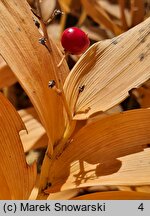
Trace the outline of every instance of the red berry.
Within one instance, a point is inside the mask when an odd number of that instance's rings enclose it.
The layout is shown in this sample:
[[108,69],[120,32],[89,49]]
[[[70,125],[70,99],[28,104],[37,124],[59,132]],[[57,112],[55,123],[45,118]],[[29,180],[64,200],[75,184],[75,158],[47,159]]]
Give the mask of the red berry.
[[90,45],[90,41],[87,35],[80,29],[76,27],[72,27],[68,28],[63,32],[61,40],[62,45],[66,52],[68,52],[74,55],[78,55],[81,54],[86,51],[86,50],[89,46]]

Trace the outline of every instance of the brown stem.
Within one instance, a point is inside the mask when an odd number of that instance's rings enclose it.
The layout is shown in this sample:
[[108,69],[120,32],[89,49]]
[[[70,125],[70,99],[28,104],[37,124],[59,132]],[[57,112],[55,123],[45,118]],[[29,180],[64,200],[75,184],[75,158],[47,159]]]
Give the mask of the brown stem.
[[45,23],[44,23],[41,9],[40,5],[40,1],[38,0],[36,0],[38,12],[39,14],[41,24],[44,36],[45,39],[46,37],[47,41],[47,45],[49,52],[51,51],[51,47],[50,42],[48,35],[47,29]]
[[125,31],[129,28],[128,27],[126,19],[124,10],[125,8],[125,1],[123,0],[118,0],[119,2],[120,10],[121,14],[121,18],[124,31]]

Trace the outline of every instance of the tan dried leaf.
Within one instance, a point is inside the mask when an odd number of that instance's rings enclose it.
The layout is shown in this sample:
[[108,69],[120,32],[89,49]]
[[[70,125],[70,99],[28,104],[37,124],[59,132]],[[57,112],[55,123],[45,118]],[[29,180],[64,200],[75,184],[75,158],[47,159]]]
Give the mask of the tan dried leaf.
[[45,130],[41,124],[35,111],[34,108],[27,108],[29,109],[21,110],[20,109],[19,114],[23,121],[27,130],[27,132],[25,131],[21,131],[20,134],[21,140],[23,144],[24,151],[26,152],[30,151],[29,150],[42,148],[47,146],[48,144],[48,140],[47,136],[45,132]]
[[6,87],[10,86],[17,82],[17,80],[15,76],[10,68],[2,58],[0,56],[0,89]]
[[22,145],[19,134],[19,130],[25,129],[24,125],[16,111],[7,99],[0,93],[0,186],[1,188],[0,199],[28,199],[35,182],[36,176],[36,166],[35,164],[29,167],[26,163],[25,157]]
[[77,198],[72,198],[72,200],[149,200],[150,198],[150,194],[139,192],[119,191],[113,191],[111,192],[99,192],[85,195],[79,196],[75,197]]
[[69,13],[70,11],[70,5],[71,7],[72,0],[65,0],[61,1],[63,0],[58,0],[59,3],[62,11],[66,13]]
[[56,0],[42,0],[40,6],[41,4],[41,8],[42,16],[45,22],[46,21],[51,17],[51,16],[56,6]]
[[[103,41],[96,43],[90,48],[82,56],[71,72],[67,78],[64,86],[67,100],[72,111],[75,119],[85,119],[99,111],[105,111],[118,104],[125,99],[128,95],[128,91],[133,88],[138,86],[150,78],[150,46],[150,17],[147,20],[123,34],[113,39]],[[79,94],[79,87],[83,86],[84,90]]]
[[133,90],[132,93],[132,94],[140,105],[140,107],[145,108],[149,108],[150,106],[150,88],[145,86],[144,88],[144,86]]
[[[14,0],[7,0],[9,1],[2,0],[0,3],[0,40],[1,48],[0,52],[12,70],[15,74],[22,86],[30,98],[45,128],[47,133],[50,140],[51,145],[48,146],[52,149],[52,145],[56,141],[62,136],[64,129],[63,107],[61,99],[54,91],[48,88],[48,84],[49,80],[55,80],[55,74],[59,74],[63,82],[69,70],[65,61],[64,61],[62,65],[58,70],[57,65],[60,61],[62,57],[62,55],[53,42],[51,40],[51,47],[52,51],[49,53],[45,46],[41,45],[38,40],[41,36],[33,22],[32,14],[28,5],[25,0],[20,1]],[[55,129],[53,125],[57,125],[57,130]]]
[[140,109],[138,110],[129,111],[119,114],[117,114],[103,118],[82,128],[72,139],[69,145],[58,159],[54,161],[50,171],[50,181],[52,185],[49,190],[50,193],[54,186],[56,191],[70,189],[78,187],[100,185],[150,185],[150,165],[149,167],[150,159],[149,155],[150,153],[150,149],[144,150],[150,141],[150,109]]
[[79,193],[81,189],[71,189],[73,190],[68,190],[60,192],[55,193],[51,193],[48,197],[47,200],[66,200],[71,199],[79,194]]
[[121,32],[122,34],[122,31],[120,27],[113,22],[107,13],[103,8],[101,5],[101,1],[97,0],[92,0],[94,1],[88,0],[81,0],[81,2],[83,5],[87,13],[90,17],[92,17],[93,20],[99,24],[105,26],[105,28],[109,29],[111,31],[116,35],[120,34]]

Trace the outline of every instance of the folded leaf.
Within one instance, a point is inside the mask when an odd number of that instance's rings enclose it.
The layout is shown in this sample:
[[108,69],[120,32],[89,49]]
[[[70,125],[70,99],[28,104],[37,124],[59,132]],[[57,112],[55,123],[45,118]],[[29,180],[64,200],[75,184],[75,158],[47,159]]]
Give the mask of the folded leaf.
[[[7,0],[9,1],[2,0],[0,3],[0,41],[1,47],[0,52],[12,70],[15,74],[22,86],[30,98],[45,128],[51,143],[51,149],[52,145],[56,141],[61,137],[64,130],[63,106],[60,97],[52,90],[48,88],[48,84],[49,80],[55,80],[55,74],[59,74],[63,82],[68,72],[68,68],[65,61],[59,69],[58,69],[57,65],[62,57],[62,55],[53,42],[51,40],[51,47],[52,51],[49,53],[45,46],[39,43],[39,39],[41,36],[33,21],[33,16],[28,5],[25,0],[20,1],[14,0]],[[57,130],[54,128],[57,127]]]
[[27,152],[30,150],[35,149],[46,147],[48,143],[48,139],[44,129],[40,122],[34,109],[32,108],[27,108],[29,109],[21,110],[20,109],[19,114],[23,121],[27,130],[27,132],[25,131],[21,131],[20,134],[21,140],[23,144],[24,151]]
[[79,187],[97,185],[150,185],[150,167],[149,165],[150,159],[149,155],[150,149],[148,149],[143,152],[144,149],[150,141],[150,109],[142,109],[140,110],[133,110],[103,118],[82,128],[70,141],[69,146],[64,151],[60,157],[53,161],[53,165],[50,170],[49,179],[52,185],[50,191],[55,187],[55,190],[64,190]]
[[12,106],[8,100],[0,93],[0,186],[1,188],[0,199],[28,199],[35,182],[36,176],[36,168],[35,164],[30,167],[26,164],[26,162],[23,147],[20,139],[19,132],[20,130],[25,129],[24,125],[19,116],[17,112]]
[[[64,86],[67,99],[70,107],[74,115],[74,119],[85,119],[95,113],[99,111],[105,111],[119,103],[125,99],[128,95],[128,91],[133,88],[138,86],[150,78],[150,50],[149,46],[150,34],[150,17],[147,20],[123,34],[113,39],[109,40],[102,41],[94,44],[80,59],[73,69],[67,78]],[[83,91],[79,93],[79,87],[84,87]]]

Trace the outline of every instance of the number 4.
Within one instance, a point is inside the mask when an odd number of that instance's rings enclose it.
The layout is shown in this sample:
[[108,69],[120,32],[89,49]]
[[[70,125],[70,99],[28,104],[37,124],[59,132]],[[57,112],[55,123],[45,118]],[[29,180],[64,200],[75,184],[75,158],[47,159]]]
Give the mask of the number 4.
[[143,203],[141,203],[138,208],[139,210],[143,211],[144,210]]

